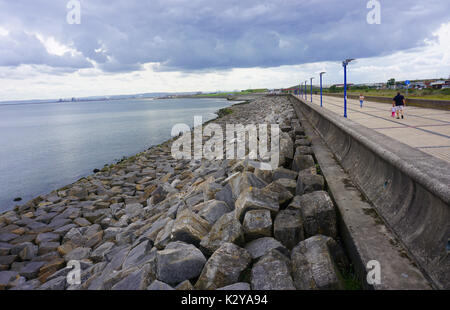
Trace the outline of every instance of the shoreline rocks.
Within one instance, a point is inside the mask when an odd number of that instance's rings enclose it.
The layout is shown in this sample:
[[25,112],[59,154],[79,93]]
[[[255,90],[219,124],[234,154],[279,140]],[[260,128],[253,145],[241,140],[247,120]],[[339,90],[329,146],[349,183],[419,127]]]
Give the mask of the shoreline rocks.
[[[247,104],[232,106],[233,113],[212,121],[223,128],[228,124],[280,124],[280,166],[273,171],[264,169],[265,164],[249,156],[247,149],[246,158],[215,160],[177,160],[170,155],[173,139],[97,172],[72,184],[38,197],[0,215],[0,289],[91,290],[162,290],[223,289],[227,290],[272,289],[343,289],[343,284],[340,270],[346,266],[346,258],[337,242],[338,234],[335,209],[332,201],[324,190],[325,180],[317,172],[311,145],[288,99],[282,96],[259,98]],[[81,268],[81,284],[69,284],[66,278],[71,269],[66,266],[71,261],[79,261]]]

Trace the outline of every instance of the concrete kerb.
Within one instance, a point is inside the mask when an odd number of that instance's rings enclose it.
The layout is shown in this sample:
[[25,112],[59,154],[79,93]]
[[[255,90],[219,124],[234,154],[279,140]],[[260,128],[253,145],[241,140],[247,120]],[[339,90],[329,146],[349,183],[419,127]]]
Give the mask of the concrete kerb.
[[450,210],[449,206],[450,196],[450,177],[448,173],[450,165],[423,152],[397,142],[394,143],[382,135],[362,126],[341,118],[319,107],[307,104],[295,97],[290,97],[297,101],[302,111],[333,152],[342,165],[349,173],[355,182],[369,199],[415,260],[439,288],[449,288],[449,276],[450,262],[445,248],[450,232]]

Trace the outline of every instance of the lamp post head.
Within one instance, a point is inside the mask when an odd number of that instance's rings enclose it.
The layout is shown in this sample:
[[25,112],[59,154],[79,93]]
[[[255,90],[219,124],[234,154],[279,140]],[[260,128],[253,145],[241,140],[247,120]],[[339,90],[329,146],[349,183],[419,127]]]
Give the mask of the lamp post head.
[[347,60],[343,61],[343,66],[346,66],[352,61],[356,59],[345,59]]
[[327,72],[320,72],[320,76],[321,76]]

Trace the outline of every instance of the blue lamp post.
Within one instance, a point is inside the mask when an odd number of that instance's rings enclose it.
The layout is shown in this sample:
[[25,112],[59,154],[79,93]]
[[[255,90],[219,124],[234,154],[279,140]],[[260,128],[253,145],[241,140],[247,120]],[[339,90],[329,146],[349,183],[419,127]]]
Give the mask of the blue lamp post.
[[347,118],[347,66],[350,62],[354,60],[355,59],[345,59],[347,60],[343,61],[344,73],[344,117]]
[[310,88],[311,98],[310,99],[312,104],[313,100],[313,96],[312,98],[313,93],[312,86],[312,82],[314,78],[312,76],[310,79]]
[[305,100],[307,100],[307,81],[305,81]]
[[320,103],[321,107],[323,106],[322,93],[322,78],[323,74],[327,73],[325,72],[321,72],[320,75],[320,99],[321,97]]

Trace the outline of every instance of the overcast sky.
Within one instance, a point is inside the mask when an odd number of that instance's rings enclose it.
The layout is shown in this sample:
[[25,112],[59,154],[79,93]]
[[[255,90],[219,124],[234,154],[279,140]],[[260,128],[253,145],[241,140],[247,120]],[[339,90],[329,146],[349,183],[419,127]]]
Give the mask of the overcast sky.
[[449,77],[450,71],[450,1],[434,0],[381,0],[381,24],[369,24],[366,17],[369,12],[366,0],[223,0],[219,1],[209,0],[81,0],[81,24],[68,24],[67,17],[69,0],[0,0],[0,100],[53,98],[98,95],[127,94],[147,92],[198,91],[229,90],[264,87],[275,88],[293,85],[317,75],[321,71],[326,71],[325,84],[342,83],[341,61],[346,58],[358,58],[349,68],[349,80],[353,83],[385,81],[390,78],[406,79]]

